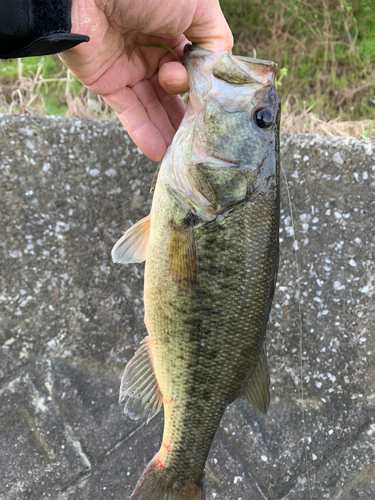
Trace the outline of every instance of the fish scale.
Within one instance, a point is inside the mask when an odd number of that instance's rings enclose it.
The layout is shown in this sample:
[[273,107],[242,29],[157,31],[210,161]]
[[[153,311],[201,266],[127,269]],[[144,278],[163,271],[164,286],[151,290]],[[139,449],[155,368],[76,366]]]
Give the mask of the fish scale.
[[[196,242],[199,259],[197,285],[192,292],[182,292],[174,282],[169,273],[167,260],[163,269],[158,257],[167,253],[169,227],[167,223],[156,225],[157,236],[151,235],[151,239],[145,273],[148,284],[145,289],[145,302],[150,304],[147,314],[147,328],[155,348],[153,360],[157,378],[163,394],[174,402],[164,410],[169,413],[163,443],[168,445],[160,450],[160,460],[173,477],[179,477],[181,482],[194,480],[197,484],[201,483],[204,466],[214,434],[227,404],[237,397],[246,378],[255,366],[263,343],[265,330],[265,311],[269,310],[272,298],[273,277],[277,266],[278,218],[275,208],[276,200],[269,200],[261,195],[254,201],[238,207],[220,222],[204,224],[196,228]],[[173,197],[168,208],[165,203],[168,197],[159,192],[160,184],[155,191],[155,211],[161,216],[157,201],[160,197],[164,204],[162,212],[167,222],[179,209]],[[206,381],[209,376],[212,382],[207,389]],[[209,392],[206,398],[202,398],[205,389]],[[211,245],[212,238],[215,242],[215,250]],[[199,349],[203,341],[205,349]]]

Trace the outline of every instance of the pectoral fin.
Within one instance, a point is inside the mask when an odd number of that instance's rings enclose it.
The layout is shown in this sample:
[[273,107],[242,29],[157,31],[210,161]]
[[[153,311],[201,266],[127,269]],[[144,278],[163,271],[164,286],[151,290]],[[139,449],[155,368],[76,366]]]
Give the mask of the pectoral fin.
[[188,291],[196,284],[197,276],[197,253],[194,227],[192,223],[189,219],[186,224],[181,224],[179,227],[171,223],[171,229],[169,253],[169,268],[174,280],[180,289]]
[[146,254],[148,245],[150,228],[150,214],[128,229],[122,237],[116,243],[112,250],[112,258],[115,263],[120,263],[125,264],[143,262],[146,258]]
[[267,359],[265,352],[262,350],[257,366],[243,389],[240,397],[250,403],[263,413],[266,413],[268,409],[270,401],[269,388],[269,375]]
[[141,346],[136,352],[133,358],[128,362],[123,375],[120,388],[119,402],[126,401],[124,412],[128,414],[132,419],[136,420],[147,415],[147,422],[155,416],[160,410],[162,403],[162,397],[154,372],[150,356],[149,337],[147,337],[141,342]]

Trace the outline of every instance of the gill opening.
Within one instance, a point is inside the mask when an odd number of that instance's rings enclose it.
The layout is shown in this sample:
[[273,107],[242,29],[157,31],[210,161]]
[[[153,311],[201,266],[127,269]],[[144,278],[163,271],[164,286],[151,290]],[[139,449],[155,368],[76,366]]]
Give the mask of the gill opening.
[[303,427],[303,437],[304,457],[309,494],[310,500],[312,500],[312,492],[309,468],[307,437],[305,414],[304,387],[303,375],[304,371],[303,360],[303,338],[302,319],[301,302],[300,279],[297,253],[298,245],[295,234],[295,230],[293,212],[288,182],[285,171],[281,164],[281,169],[283,173],[287,191],[290,214],[293,231],[293,243],[295,263],[296,273],[296,278],[298,302],[298,316],[300,340],[300,374],[301,396],[302,417]]

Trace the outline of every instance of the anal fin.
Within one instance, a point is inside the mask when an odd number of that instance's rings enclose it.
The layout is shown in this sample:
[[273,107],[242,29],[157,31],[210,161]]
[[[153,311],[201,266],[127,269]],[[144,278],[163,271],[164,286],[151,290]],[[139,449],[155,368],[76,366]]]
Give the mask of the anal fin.
[[263,348],[257,366],[242,391],[240,398],[246,400],[263,413],[266,413],[268,409],[270,401],[269,388],[269,375],[267,359],[264,349]]
[[149,338],[148,336],[141,342],[141,346],[136,352],[132,359],[128,362],[123,375],[120,388],[119,402],[126,401],[124,410],[132,419],[136,420],[145,416],[147,417],[147,423],[158,413],[162,405],[162,398],[154,372],[150,355]]
[[150,228],[150,214],[148,216],[142,219],[128,229],[122,237],[116,243],[112,250],[112,258],[115,263],[120,263],[125,264],[143,262],[146,258],[146,254],[148,245]]

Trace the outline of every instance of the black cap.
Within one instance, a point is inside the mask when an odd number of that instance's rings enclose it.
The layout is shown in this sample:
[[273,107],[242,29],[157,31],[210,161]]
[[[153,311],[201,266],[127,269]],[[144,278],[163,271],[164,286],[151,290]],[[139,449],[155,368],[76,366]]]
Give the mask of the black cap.
[[5,59],[12,58],[47,55],[65,51],[83,42],[89,41],[89,36],[70,33],[71,27],[71,0],[0,0],[0,57]]

